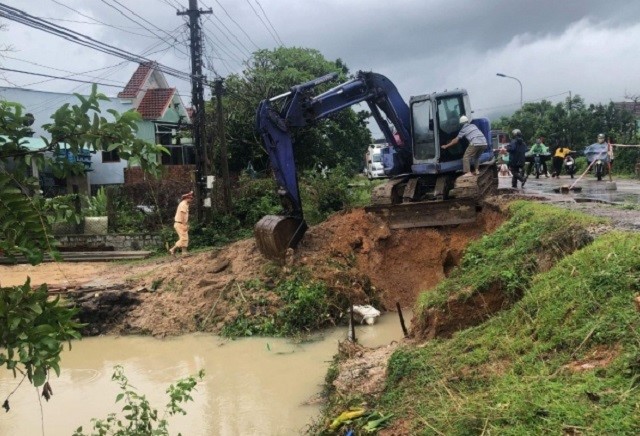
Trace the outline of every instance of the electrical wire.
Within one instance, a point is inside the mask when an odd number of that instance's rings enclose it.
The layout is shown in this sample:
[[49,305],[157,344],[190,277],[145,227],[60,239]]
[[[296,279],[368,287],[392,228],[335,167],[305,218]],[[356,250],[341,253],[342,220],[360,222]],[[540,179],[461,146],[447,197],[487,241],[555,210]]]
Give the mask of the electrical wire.
[[255,0],[255,1],[261,10],[265,18],[273,30],[273,31],[277,37],[278,41],[279,41],[281,46],[285,45],[281,38],[276,29],[273,25],[271,21],[266,13],[259,0]]
[[182,6],[175,0],[173,4],[171,3],[167,0],[157,0],[171,7],[176,9],[176,11],[179,11]]
[[147,38],[156,38],[153,36],[135,32],[127,30],[132,27],[117,26],[101,22],[94,22],[77,20],[65,19],[53,17],[40,17],[47,20],[65,22],[76,23],[80,24],[97,25],[106,26],[112,28],[128,33]]
[[[213,47],[216,47],[228,57],[230,61],[233,61],[240,64],[243,62],[241,58],[236,57],[232,52],[229,52],[222,42],[216,37],[214,33],[204,29],[204,33],[205,39],[208,39],[210,43]],[[215,39],[216,42],[212,41]]]
[[116,85],[84,80],[79,79],[75,79],[67,77],[55,76],[42,73],[38,73],[21,70],[5,68],[0,66],[0,70],[4,71],[13,72],[30,75],[45,77],[76,82],[82,83],[93,84],[97,84],[102,86],[120,88],[120,89],[124,86],[120,85]]
[[[251,52],[227,26],[213,13],[213,17],[223,26],[227,33],[221,31],[222,34],[229,42],[232,45],[240,52],[244,51],[248,56],[251,56]],[[213,25],[216,30],[220,30],[215,25],[212,20],[211,15],[206,18],[204,25],[208,21]],[[237,45],[229,36],[230,34],[238,43]]]
[[250,0],[246,0],[247,4],[249,5],[253,12],[263,25],[270,35],[278,45],[282,46],[283,45],[281,39],[280,42],[276,36],[266,23],[258,13],[252,4]]
[[[35,105],[32,109],[37,110],[45,110],[59,106],[68,96],[65,95],[52,98]],[[130,61],[124,61],[106,68],[113,71],[108,71],[98,77],[100,79],[104,79],[123,69]],[[167,43],[163,41],[158,41],[146,48],[141,54],[145,56],[162,51],[168,51],[171,47],[171,46],[152,52],[156,48],[161,45]],[[56,79],[46,79],[46,80],[29,84],[23,85],[22,88],[25,88],[34,84],[51,81]],[[76,91],[84,85],[77,85],[70,90],[69,93]],[[181,24],[170,32],[173,33],[180,30],[183,24]],[[21,86],[15,86],[19,88]]]
[[[104,67],[80,73],[48,66],[38,63],[21,59],[6,55],[3,55],[4,58],[15,60],[37,66],[57,71],[68,73],[72,76],[84,76],[95,79],[104,80],[106,79],[102,78],[87,75],[86,73],[90,72],[103,70],[111,67]],[[123,63],[127,61],[123,61]]]
[[259,50],[260,48],[252,39],[243,28],[243,27],[239,25],[237,21],[231,17],[231,16],[226,9],[218,0],[214,0],[227,16],[229,20],[233,22],[238,28],[253,45],[255,48]]
[[[55,25],[44,20],[38,18],[18,9],[10,7],[0,2],[0,16],[8,19],[46,32],[61,37],[77,44],[81,45],[137,63],[142,63],[153,62],[152,60],[94,39],[88,36],[64,27]],[[191,74],[167,66],[162,64],[156,63],[156,68],[164,73],[186,81],[192,81]]]
[[[162,40],[166,41],[166,39],[162,37],[150,29],[141,24],[137,21],[129,16],[117,7],[109,3],[105,0],[101,0],[103,3],[112,8],[129,20],[137,24],[145,30]],[[147,20],[124,5],[117,0],[111,0],[124,8],[132,14],[141,19],[145,22],[150,24],[154,27],[167,35],[171,38],[173,38],[171,35],[164,30],[160,28],[153,23]],[[181,53],[188,57],[187,53],[181,51]],[[177,44],[177,39],[174,39]]]

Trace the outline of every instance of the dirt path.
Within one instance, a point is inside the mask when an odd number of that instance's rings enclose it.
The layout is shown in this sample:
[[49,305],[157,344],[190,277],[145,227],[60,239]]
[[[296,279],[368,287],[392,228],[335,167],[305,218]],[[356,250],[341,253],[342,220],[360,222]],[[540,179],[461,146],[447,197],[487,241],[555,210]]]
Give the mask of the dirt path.
[[57,286],[72,287],[89,281],[100,275],[109,269],[112,264],[107,262],[89,262],[75,263],[53,262],[47,262],[35,266],[24,264],[8,266],[6,265],[0,265],[0,285],[5,286],[14,286],[23,284],[29,276],[33,285],[39,285],[45,283]]

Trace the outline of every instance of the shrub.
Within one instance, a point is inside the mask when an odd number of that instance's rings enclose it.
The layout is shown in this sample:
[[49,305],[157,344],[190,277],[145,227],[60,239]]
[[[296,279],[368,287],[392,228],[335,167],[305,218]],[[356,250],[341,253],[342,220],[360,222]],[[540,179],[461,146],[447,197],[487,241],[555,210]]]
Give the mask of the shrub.
[[350,202],[349,186],[350,180],[350,175],[348,169],[338,165],[335,169],[319,171],[315,170],[304,172],[300,182],[304,213],[309,223],[315,224],[324,220],[332,213],[345,208]]

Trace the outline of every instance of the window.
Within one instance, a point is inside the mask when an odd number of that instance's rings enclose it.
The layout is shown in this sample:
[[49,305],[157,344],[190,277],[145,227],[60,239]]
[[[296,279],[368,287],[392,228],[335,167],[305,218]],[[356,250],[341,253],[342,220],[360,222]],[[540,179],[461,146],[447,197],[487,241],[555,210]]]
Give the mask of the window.
[[172,126],[168,125],[156,125],[156,143],[161,145],[166,146],[172,145],[173,135],[173,131]]
[[435,137],[433,129],[433,119],[431,109],[431,100],[417,101],[412,106],[412,122],[414,141],[414,156],[416,160],[426,160],[435,158],[436,154],[435,145]]
[[190,145],[183,146],[177,145],[179,146],[165,146],[168,150],[170,154],[162,153],[161,156],[161,161],[163,165],[186,165],[195,164],[195,151],[194,147]]
[[103,163],[107,163],[120,162],[120,158],[117,149],[115,149],[111,151],[102,151],[102,161]]

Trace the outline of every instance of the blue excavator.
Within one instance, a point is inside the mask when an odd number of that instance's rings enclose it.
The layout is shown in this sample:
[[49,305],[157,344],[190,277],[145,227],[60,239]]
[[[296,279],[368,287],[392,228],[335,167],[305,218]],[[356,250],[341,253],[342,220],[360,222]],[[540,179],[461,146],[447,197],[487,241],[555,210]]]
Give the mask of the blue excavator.
[[480,157],[480,176],[462,177],[462,157],[468,144],[463,141],[445,150],[440,148],[457,135],[460,129],[459,120],[463,114],[472,119],[468,93],[463,89],[413,96],[407,104],[391,81],[383,75],[360,71],[352,79],[317,95],[312,94],[316,86],[337,80],[336,72],[293,87],[286,93],[262,101],[257,109],[256,127],[269,158],[283,209],[279,215],[266,215],[256,225],[254,231],[258,248],[265,257],[276,260],[283,260],[287,250],[296,246],[307,229],[298,184],[291,130],[306,126],[356,104],[365,102],[390,146],[383,156],[384,171],[390,180],[372,190],[372,204],[366,210],[382,217],[391,229],[456,225],[475,221],[483,199],[495,191],[498,185],[497,167],[491,145],[489,120],[483,118],[471,120],[485,135],[488,145]]

